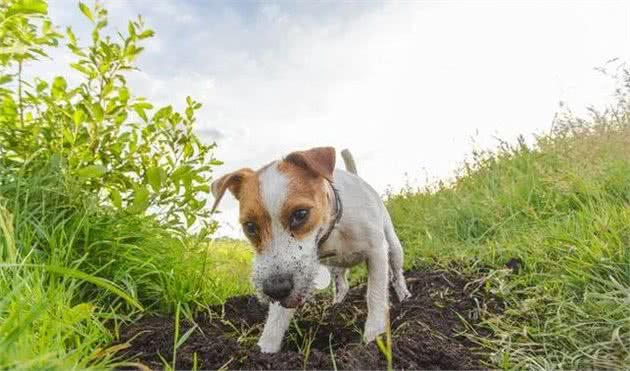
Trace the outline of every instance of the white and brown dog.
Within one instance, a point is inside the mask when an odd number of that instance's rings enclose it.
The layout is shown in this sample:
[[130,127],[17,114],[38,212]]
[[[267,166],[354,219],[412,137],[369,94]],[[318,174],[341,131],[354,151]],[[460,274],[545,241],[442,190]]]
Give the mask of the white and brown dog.
[[402,301],[410,295],[403,276],[403,251],[383,202],[375,190],[358,176],[350,153],[346,149],[342,154],[348,171],[335,169],[335,150],[329,146],[291,153],[282,160],[273,162],[256,171],[246,168],[227,174],[212,183],[212,191],[215,198],[214,211],[227,189],[235,196],[240,205],[240,220],[245,234],[253,245],[256,252],[252,277],[259,299],[269,303],[269,313],[258,345],[263,352],[277,352],[296,308],[302,305],[314,290],[316,276],[322,264],[328,267],[335,281],[335,302],[341,302],[348,291],[347,268],[367,261],[368,273],[367,294],[368,314],[363,338],[369,343],[386,330],[389,303],[388,294],[390,276],[398,298]]

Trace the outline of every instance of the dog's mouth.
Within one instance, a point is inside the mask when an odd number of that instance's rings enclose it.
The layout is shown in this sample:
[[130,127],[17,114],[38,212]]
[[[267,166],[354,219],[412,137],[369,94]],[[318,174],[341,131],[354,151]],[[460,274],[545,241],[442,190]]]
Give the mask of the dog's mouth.
[[304,296],[297,296],[295,297],[289,297],[284,299],[279,302],[283,307],[288,308],[297,308],[302,306],[305,302],[306,301]]
[[285,298],[280,300],[276,300],[261,292],[259,292],[257,296],[262,303],[277,303],[286,308],[291,309],[295,309],[300,307],[304,305],[308,299],[309,295],[305,293],[296,294],[292,294]]

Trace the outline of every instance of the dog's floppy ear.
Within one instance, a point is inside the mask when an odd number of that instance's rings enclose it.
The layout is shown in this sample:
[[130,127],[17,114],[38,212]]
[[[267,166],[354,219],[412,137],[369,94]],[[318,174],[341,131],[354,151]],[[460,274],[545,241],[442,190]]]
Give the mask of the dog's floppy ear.
[[333,173],[335,166],[336,155],[334,147],[317,147],[304,151],[297,151],[292,153],[285,157],[286,161],[294,164],[307,170],[317,176],[321,176],[331,181],[333,180]]
[[228,174],[227,174],[212,182],[211,186],[211,190],[215,200],[211,210],[214,212],[222,198],[226,190],[229,190],[237,200],[240,198],[240,190],[243,179],[247,176],[250,176],[254,174],[253,170],[248,168],[244,168]]

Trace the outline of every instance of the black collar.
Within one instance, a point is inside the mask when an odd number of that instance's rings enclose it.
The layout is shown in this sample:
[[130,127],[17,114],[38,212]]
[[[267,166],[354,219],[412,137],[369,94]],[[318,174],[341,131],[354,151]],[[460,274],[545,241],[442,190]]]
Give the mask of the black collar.
[[317,242],[319,250],[323,244],[324,244],[329,237],[333,230],[339,222],[342,216],[343,212],[343,206],[337,189],[336,189],[331,181],[328,182],[333,192],[335,201],[335,213],[334,217],[324,233]]

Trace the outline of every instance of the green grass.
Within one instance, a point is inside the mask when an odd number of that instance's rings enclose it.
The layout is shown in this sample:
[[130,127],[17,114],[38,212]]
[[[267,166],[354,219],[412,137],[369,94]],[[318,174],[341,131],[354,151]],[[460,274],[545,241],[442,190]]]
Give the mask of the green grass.
[[119,323],[150,311],[172,312],[177,309],[188,315],[197,308],[224,301],[227,296],[249,292],[248,270],[251,251],[243,242],[217,242],[209,245],[166,229],[147,217],[126,215],[99,207],[67,178],[61,169],[46,165],[33,174],[11,174],[0,172],[0,368],[57,369],[110,367],[120,361],[115,358],[116,348],[107,348],[114,338]]
[[[556,130],[553,135],[538,138],[536,145],[530,148],[522,142],[515,146],[505,146],[493,153],[477,153],[472,163],[466,165],[450,185],[441,184],[429,189],[408,191],[390,197],[388,203],[397,231],[404,242],[408,266],[429,264],[455,267],[468,273],[485,272],[485,287],[506,300],[507,309],[504,313],[487,317],[485,325],[495,333],[494,340],[483,340],[482,344],[491,351],[494,365],[505,368],[625,368],[630,361],[630,110],[603,116],[591,123],[573,119]],[[518,274],[509,274],[504,265],[512,257],[524,261],[524,269]]]

